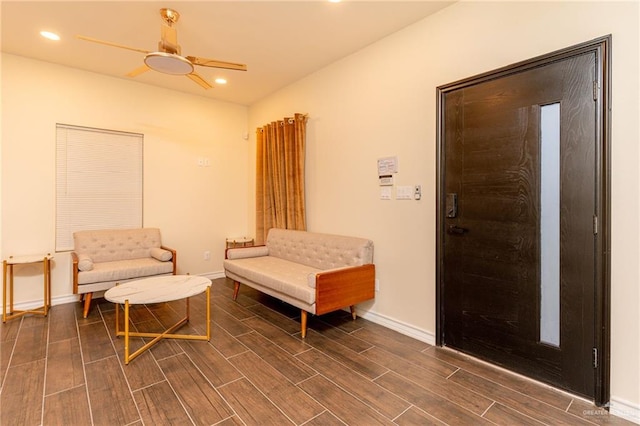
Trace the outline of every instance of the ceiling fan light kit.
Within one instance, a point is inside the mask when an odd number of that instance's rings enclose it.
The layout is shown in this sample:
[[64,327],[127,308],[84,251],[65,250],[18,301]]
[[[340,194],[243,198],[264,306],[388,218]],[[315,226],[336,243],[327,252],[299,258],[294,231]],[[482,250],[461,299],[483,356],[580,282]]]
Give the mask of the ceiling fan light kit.
[[151,52],[145,56],[144,61],[148,67],[156,71],[173,75],[186,75],[192,73],[194,70],[193,64],[185,58],[176,54],[161,52]]
[[210,89],[212,85],[194,71],[194,65],[207,67],[246,71],[246,65],[192,56],[181,56],[181,49],[177,42],[177,32],[174,27],[180,16],[178,12],[164,7],[159,11],[162,19],[161,30],[161,39],[158,44],[158,51],[150,51],[84,36],[76,36],[80,39],[109,46],[145,53],[144,65],[126,74],[130,77],[135,77],[150,69],[169,75],[184,75],[205,89]]

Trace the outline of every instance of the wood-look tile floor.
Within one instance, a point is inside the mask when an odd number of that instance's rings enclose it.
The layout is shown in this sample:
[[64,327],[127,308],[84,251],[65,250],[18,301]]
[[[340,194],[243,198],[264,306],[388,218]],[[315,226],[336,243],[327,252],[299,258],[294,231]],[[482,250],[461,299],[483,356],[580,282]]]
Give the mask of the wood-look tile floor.
[[[310,319],[307,339],[299,339],[299,310],[243,286],[237,302],[232,301],[232,284],[225,279],[216,279],[212,287],[212,333],[211,342],[163,340],[128,365],[123,364],[123,339],[114,337],[114,304],[97,299],[88,318],[83,320],[80,303],[53,306],[48,317],[32,316],[9,321],[0,327],[0,424],[5,425],[287,425],[412,425],[445,424],[459,425],[632,424],[567,394],[492,367],[452,351],[434,347],[360,318],[354,322],[345,311]],[[134,307],[131,320],[137,330],[155,332],[175,322],[184,312],[184,302]],[[191,320],[182,332],[203,333],[205,328],[205,299],[203,295],[191,299]],[[143,345],[142,339],[135,339],[133,350]]]

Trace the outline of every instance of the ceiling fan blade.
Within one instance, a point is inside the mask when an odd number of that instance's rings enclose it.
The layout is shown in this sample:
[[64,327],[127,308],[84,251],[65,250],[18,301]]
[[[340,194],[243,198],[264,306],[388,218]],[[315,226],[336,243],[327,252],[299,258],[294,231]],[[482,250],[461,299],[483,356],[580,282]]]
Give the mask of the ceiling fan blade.
[[79,35],[75,36],[79,39],[92,42],[109,46],[114,47],[121,48],[138,52],[146,54],[150,53],[150,51],[127,46],[107,41],[105,41],[85,36]]
[[126,76],[131,77],[135,77],[151,69],[145,64],[143,64],[143,65],[137,68],[126,74]]
[[247,66],[244,64],[234,63],[221,61],[212,59],[202,58],[191,56],[185,56],[189,61],[195,65],[203,66],[207,67],[220,68],[234,70],[247,71]]
[[209,89],[213,87],[210,83],[208,83],[205,79],[195,72],[193,72],[185,75],[190,79],[198,84],[205,89]]

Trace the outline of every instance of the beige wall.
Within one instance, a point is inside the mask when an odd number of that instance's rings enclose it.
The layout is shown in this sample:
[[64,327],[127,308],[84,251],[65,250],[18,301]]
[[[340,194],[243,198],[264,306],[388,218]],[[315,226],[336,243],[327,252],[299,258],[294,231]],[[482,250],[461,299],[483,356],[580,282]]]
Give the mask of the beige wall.
[[[639,210],[640,182],[638,171],[639,66],[638,3],[590,2],[471,2],[456,4],[280,91],[250,107],[250,128],[295,112],[308,113],[307,182],[308,228],[312,230],[369,237],[375,241],[375,259],[380,286],[375,302],[361,306],[368,317],[427,340],[432,340],[435,329],[435,158],[436,90],[437,86],[609,34],[613,34],[613,139],[612,184],[613,188],[612,249],[612,396],[619,413],[637,415],[640,407],[640,277]],[[419,201],[380,200],[376,176],[376,159],[396,155],[400,161],[395,185],[423,185],[423,198]]]
[[[249,171],[247,162],[248,142],[242,138],[247,129],[247,107],[157,88],[122,79],[112,78],[11,55],[2,54],[2,217],[0,254],[3,258],[13,254],[29,254],[55,251],[55,124],[59,123],[144,133],[144,226],[159,227],[165,244],[178,250],[178,272],[196,274],[221,274],[226,237],[248,234],[247,191]],[[66,300],[72,291],[68,253],[55,253],[52,282],[54,299]],[[16,303],[26,303],[41,298],[41,286],[23,284],[30,280],[41,282],[33,267],[16,279]],[[197,167],[199,157],[210,159],[211,167]],[[204,250],[211,251],[211,261],[203,261]]]

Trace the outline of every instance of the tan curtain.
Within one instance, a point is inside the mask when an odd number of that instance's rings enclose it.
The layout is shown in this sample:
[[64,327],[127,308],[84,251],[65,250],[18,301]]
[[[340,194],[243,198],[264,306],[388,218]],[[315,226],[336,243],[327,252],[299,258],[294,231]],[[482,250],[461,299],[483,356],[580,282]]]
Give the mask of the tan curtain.
[[294,118],[285,118],[281,121],[273,122],[257,129],[256,193],[256,244],[263,244],[269,229],[275,227],[287,229],[306,230],[305,199],[305,163],[306,115],[297,113]]

